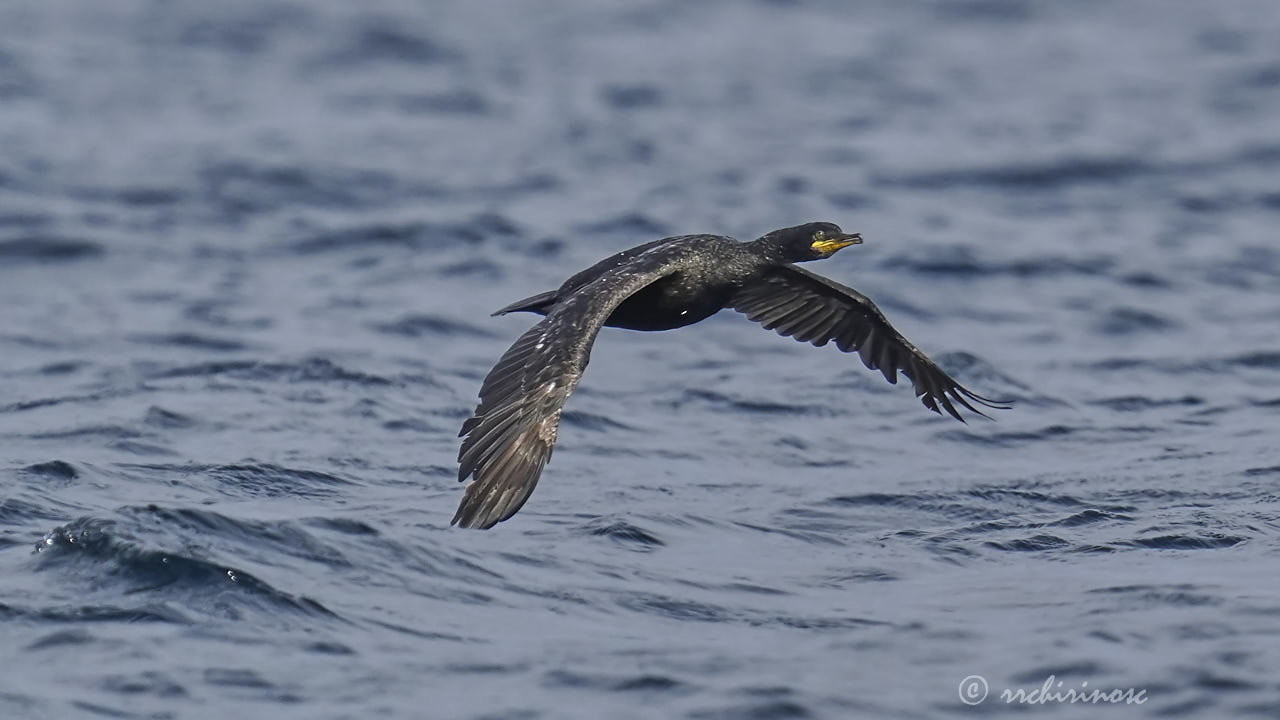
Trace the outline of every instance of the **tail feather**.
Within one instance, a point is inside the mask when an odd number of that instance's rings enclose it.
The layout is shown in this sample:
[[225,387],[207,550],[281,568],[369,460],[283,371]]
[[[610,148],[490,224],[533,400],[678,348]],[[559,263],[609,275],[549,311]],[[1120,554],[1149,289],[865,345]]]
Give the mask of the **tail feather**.
[[504,315],[513,312],[531,312],[544,315],[550,307],[556,301],[557,291],[553,290],[541,293],[512,303],[492,313],[492,316]]

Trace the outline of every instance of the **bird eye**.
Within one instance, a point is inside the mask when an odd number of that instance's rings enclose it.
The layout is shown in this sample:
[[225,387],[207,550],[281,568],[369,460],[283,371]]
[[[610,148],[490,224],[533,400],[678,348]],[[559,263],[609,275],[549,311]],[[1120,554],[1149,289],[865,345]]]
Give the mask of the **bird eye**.
[[825,239],[826,235],[825,230],[818,230],[813,233],[812,238],[814,242],[819,242]]

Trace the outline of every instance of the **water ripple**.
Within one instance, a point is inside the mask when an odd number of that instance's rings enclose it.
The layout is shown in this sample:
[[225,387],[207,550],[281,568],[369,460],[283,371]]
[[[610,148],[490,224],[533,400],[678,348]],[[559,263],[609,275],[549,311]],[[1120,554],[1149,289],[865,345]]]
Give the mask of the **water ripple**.
[[[120,586],[123,594],[139,596],[155,593],[170,599],[182,597],[198,605],[208,603],[203,597],[210,594],[217,602],[226,602],[229,594],[267,604],[272,610],[336,617],[314,600],[282,592],[244,571],[179,552],[146,548],[129,539],[117,521],[83,518],[50,532],[36,547],[43,557],[41,569],[46,572],[60,572],[86,583],[92,578],[100,593],[103,583]],[[120,610],[114,612],[169,622],[176,621],[171,613],[156,614],[152,609]],[[99,612],[86,607],[75,612],[91,612],[90,620],[115,619],[108,611]],[[215,606],[207,606],[207,610],[219,612]]]
[[969,186],[986,186],[1008,190],[1030,191],[1058,189],[1068,185],[1101,183],[1109,184],[1127,180],[1139,175],[1150,173],[1157,169],[1139,157],[1112,157],[1095,158],[1087,157],[1068,157],[1048,161],[941,170],[881,177],[881,181],[915,189],[931,190]]
[[635,525],[620,520],[610,521],[602,519],[587,525],[583,529],[587,535],[608,538],[622,545],[638,551],[649,551],[665,546],[664,542],[652,533]]
[[24,261],[39,262],[50,262],[80,260],[95,257],[103,254],[105,250],[101,244],[90,240],[48,236],[31,236],[0,241],[0,261],[15,263]]

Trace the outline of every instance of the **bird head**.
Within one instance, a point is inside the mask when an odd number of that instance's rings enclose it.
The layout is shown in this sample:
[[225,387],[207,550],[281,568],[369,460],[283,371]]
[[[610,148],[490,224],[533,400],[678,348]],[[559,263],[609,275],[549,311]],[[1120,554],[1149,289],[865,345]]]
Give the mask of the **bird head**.
[[779,249],[782,261],[793,263],[824,259],[829,257],[841,249],[856,244],[862,243],[861,235],[857,233],[844,233],[839,226],[828,222],[815,222],[773,231],[760,239]]

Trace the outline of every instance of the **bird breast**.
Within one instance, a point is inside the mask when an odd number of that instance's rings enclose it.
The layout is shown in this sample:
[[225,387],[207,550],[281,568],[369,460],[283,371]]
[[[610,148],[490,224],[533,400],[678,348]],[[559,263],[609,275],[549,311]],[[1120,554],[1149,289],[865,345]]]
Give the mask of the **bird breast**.
[[661,279],[642,289],[620,304],[606,322],[606,326],[648,331],[657,331],[678,328],[701,321],[724,307],[732,293],[732,286],[720,287],[713,283],[708,283],[700,274],[681,272]]

